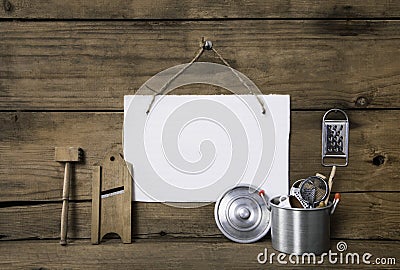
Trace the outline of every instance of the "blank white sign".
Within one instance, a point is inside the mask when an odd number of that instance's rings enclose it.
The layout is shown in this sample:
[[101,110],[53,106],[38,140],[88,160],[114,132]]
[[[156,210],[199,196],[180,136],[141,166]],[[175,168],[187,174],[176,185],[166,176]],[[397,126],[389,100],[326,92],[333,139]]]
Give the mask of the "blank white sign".
[[266,113],[262,114],[261,106],[256,97],[252,95],[175,95],[157,96],[149,114],[145,114],[153,97],[148,95],[124,96],[124,156],[126,161],[133,165],[134,188],[133,197],[134,201],[157,202],[215,202],[221,194],[239,184],[251,185],[265,190],[268,197],[284,194],[288,194],[289,183],[288,178],[290,115],[290,100],[288,95],[263,95],[259,97],[265,102]]

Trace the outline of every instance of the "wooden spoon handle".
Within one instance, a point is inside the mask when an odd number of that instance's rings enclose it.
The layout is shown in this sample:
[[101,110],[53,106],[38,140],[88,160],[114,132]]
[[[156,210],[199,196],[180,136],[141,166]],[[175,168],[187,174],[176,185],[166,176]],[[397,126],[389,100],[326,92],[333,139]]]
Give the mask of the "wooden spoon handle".
[[324,202],[326,206],[327,204],[328,206],[329,198],[332,188],[333,184],[333,180],[336,172],[336,166],[333,166],[331,170],[330,177],[329,175],[328,185],[329,189],[328,194]]

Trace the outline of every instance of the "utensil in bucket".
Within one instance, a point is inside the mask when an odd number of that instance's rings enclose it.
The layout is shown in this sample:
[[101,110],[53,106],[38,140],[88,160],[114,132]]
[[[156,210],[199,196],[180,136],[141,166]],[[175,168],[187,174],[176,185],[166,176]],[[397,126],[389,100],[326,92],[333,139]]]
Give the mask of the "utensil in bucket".
[[328,251],[330,247],[330,215],[334,213],[331,202],[329,202],[327,206],[318,208],[310,208],[306,209],[302,208],[285,208],[279,206],[279,200],[280,196],[270,199],[269,206],[271,209],[271,229],[272,247],[276,250],[284,253],[300,255],[306,253],[312,253],[318,255]]
[[290,190],[290,195],[294,196],[302,206],[302,208],[308,208],[310,207],[309,203],[304,200],[300,194],[300,187],[299,189],[300,184],[305,180],[303,179],[299,179],[301,180],[297,180],[292,186]]
[[306,179],[301,183],[299,188],[300,190],[300,195],[304,201],[305,199],[310,206],[310,207],[314,208],[322,201],[324,201],[328,194],[329,190],[328,185],[324,179],[318,176],[311,176]]

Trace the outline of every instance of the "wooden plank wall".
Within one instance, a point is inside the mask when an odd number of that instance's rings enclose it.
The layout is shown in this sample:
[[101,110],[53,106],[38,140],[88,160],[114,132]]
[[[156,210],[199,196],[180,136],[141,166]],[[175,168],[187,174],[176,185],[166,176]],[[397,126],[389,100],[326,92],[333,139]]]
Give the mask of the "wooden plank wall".
[[[347,241],[350,250],[368,252],[377,256],[400,257],[400,187],[399,182],[400,152],[400,2],[395,0],[301,1],[249,0],[245,1],[174,1],[170,0],[96,1],[43,1],[3,0],[0,7],[0,268],[50,268],[143,267],[160,268],[239,268],[258,267],[256,256],[266,247],[271,248],[269,237],[254,245],[240,245],[232,243],[223,237],[214,223],[213,205],[194,209],[173,208],[162,204],[133,203],[133,233],[136,243],[124,246],[113,240],[97,247],[89,245],[91,208],[91,166],[100,161],[113,145],[120,145],[123,120],[123,94],[132,94],[150,77],[168,67],[187,62],[194,56],[202,37],[209,38],[232,66],[248,76],[264,93],[291,94],[290,177],[292,181],[319,171],[327,174],[329,170],[320,166],[320,122],[325,110],[335,107],[345,109],[349,114],[351,129],[349,167],[338,170],[333,192],[342,192],[342,200],[332,221],[332,248],[339,241]],[[69,232],[72,242],[67,248],[58,246],[60,220],[63,166],[54,161],[54,147],[60,145],[80,145],[85,151],[85,163],[76,165],[72,187]],[[217,88],[194,85],[175,92],[189,94],[219,94],[227,92]],[[206,52],[201,61],[219,62],[214,54]]]

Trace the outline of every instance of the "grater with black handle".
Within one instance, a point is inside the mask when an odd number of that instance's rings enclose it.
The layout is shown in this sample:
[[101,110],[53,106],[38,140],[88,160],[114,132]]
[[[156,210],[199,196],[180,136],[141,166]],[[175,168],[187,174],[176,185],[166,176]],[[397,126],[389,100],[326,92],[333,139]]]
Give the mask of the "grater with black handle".
[[[343,110],[337,109],[331,109],[326,112],[323,117],[322,124],[322,166],[348,166],[348,154],[349,126],[349,122],[347,114]],[[336,118],[331,119],[334,114]]]

